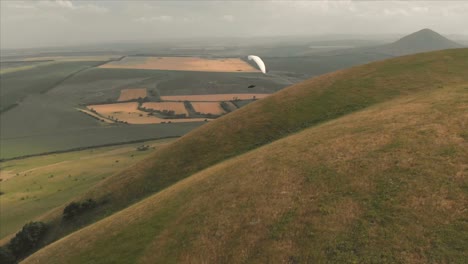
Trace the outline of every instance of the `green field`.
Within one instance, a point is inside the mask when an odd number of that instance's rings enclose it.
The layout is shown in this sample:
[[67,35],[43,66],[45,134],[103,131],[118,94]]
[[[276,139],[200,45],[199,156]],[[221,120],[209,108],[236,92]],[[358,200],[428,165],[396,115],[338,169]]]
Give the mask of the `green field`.
[[135,144],[98,148],[59,154],[54,154],[4,162],[0,163],[1,192],[0,207],[2,212],[0,216],[0,239],[15,232],[23,225],[52,209],[57,207],[81,194],[98,182],[118,171],[128,167],[132,164],[141,160],[156,150],[152,148],[146,151],[136,151],[137,147],[143,144],[148,145],[157,149],[172,140],[159,140]]
[[109,203],[94,212],[93,221],[105,209],[116,213],[90,225],[42,249],[23,262],[28,263],[46,262],[51,263],[171,263],[194,262],[231,263],[267,263],[271,262],[298,263],[462,263],[468,256],[466,208],[466,162],[468,155],[466,128],[464,123],[468,101],[468,48],[421,54],[374,63],[319,77],[291,87],[208,124],[154,153],[150,159],[101,182],[81,198],[108,199]]
[[0,61],[0,74],[2,74],[31,69],[38,66],[55,63],[51,60],[41,60],[39,61],[5,61],[7,62]]
[[1,111],[7,110],[16,104],[18,104],[27,96],[44,93],[53,88],[70,75],[79,71],[101,63],[102,62],[91,62],[72,62],[50,63],[35,66],[35,67],[13,72],[5,73],[1,74],[0,82],[2,95],[0,103],[1,105]]
[[[179,95],[202,94],[218,94],[241,93],[273,93],[278,91],[291,83],[272,75],[265,75],[261,73],[224,73],[202,72],[180,72],[174,71],[169,78],[160,82],[157,87],[157,90],[160,95]],[[255,85],[255,88],[247,88],[251,85]]]

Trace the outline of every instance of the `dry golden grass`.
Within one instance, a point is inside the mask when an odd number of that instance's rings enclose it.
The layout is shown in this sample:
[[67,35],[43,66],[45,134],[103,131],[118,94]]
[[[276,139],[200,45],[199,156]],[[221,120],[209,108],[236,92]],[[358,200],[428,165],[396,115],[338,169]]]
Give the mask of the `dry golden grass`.
[[143,98],[142,99],[147,97],[147,93],[146,88],[143,88],[139,89],[125,89],[121,90],[120,97],[119,95],[118,101],[124,101],[135,100],[141,98]]
[[219,102],[193,102],[191,103],[195,111],[200,113],[205,114],[221,115],[225,113],[225,112],[222,107],[221,107]]
[[188,117],[188,113],[184,105],[184,103],[180,102],[145,102],[147,103],[143,103],[142,107],[149,109],[151,109],[161,111],[174,111],[176,115],[177,114],[184,114]]
[[[303,131],[206,169],[124,210],[55,242],[27,259],[24,263],[85,263],[89,262],[154,263],[234,263],[303,262],[307,263],[338,262],[424,263],[431,262],[458,262],[466,258],[466,240],[452,232],[463,232],[456,227],[465,216],[467,194],[464,190],[467,180],[468,143],[462,136],[468,128],[468,119],[463,106],[468,103],[468,83],[462,86],[447,87],[430,93],[425,92],[384,103]],[[451,248],[453,243],[464,248],[458,251]]]
[[185,95],[165,96],[161,96],[161,99],[167,101],[192,101],[190,102],[197,101],[211,101],[215,102],[224,101],[229,101],[239,99],[237,100],[242,100],[261,99],[266,97],[270,95],[271,94],[209,94],[205,95]]
[[116,68],[139,69],[162,70],[189,71],[219,72],[260,72],[258,70],[246,62],[238,58],[232,58],[214,59],[195,57],[145,57],[145,60],[139,63],[125,63],[125,61],[111,62],[100,66],[100,68]]

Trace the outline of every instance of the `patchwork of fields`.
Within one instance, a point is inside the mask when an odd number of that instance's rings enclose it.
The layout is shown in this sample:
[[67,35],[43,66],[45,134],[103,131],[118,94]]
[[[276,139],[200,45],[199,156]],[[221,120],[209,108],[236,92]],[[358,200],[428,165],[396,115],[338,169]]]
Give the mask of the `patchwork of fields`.
[[100,66],[100,68],[114,68],[137,69],[162,70],[186,71],[217,72],[258,72],[258,70],[244,61],[238,58],[229,58],[215,59],[195,57],[126,57],[118,61],[113,61]]
[[[76,56],[49,55],[45,56],[16,57],[16,60],[2,61],[1,86],[0,145],[0,160],[23,156],[134,141],[161,138],[172,136],[180,136],[216,117],[235,110],[253,101],[253,98],[260,99],[288,85],[284,80],[272,75],[263,75],[249,64],[238,58],[219,59],[207,59],[196,57],[167,57],[160,59],[133,56],[122,58],[116,55]],[[163,63],[179,69],[173,70],[100,67],[100,65],[123,64],[135,65],[148,63],[160,68]],[[195,70],[194,67],[208,71],[181,71],[181,69]],[[195,104],[201,101],[215,104]],[[214,71],[216,67],[221,67],[219,72]],[[237,73],[239,66],[242,71]]]
[[141,102],[142,98],[146,99],[146,89],[123,89],[116,103],[97,104],[87,105],[87,109],[76,109],[102,122],[109,123],[140,124],[152,124],[208,121],[208,120],[225,114],[233,111],[253,101],[267,97],[270,94],[219,94],[197,95],[163,96],[159,96],[162,101],[152,102]]

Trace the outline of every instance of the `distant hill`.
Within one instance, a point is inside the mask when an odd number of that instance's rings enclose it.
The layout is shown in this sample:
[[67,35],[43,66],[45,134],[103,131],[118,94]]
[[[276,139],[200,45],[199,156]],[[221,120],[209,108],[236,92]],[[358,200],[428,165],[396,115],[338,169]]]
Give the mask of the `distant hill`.
[[432,30],[428,29],[423,29],[421,30],[406,36],[392,43],[380,46],[374,48],[374,52],[382,53],[397,56],[405,55],[423,52],[433,51],[438,50],[458,48],[462,48],[463,46],[447,38]]
[[287,57],[283,58],[273,57],[267,57],[263,58],[266,64],[271,71],[288,72],[293,76],[297,76],[301,78],[304,76],[309,77],[362,64],[394,57],[424,52],[465,47],[429,29],[424,29],[406,36],[392,43],[387,44],[363,47],[340,49],[324,52],[307,53],[301,56]]
[[468,136],[465,123],[468,98],[468,48],[411,55],[369,64],[321,76],[290,87],[201,127],[157,152],[154,156],[106,180],[84,197],[107,202],[94,212],[95,218],[109,216],[41,249],[22,263],[325,263],[462,263],[468,256],[468,224],[466,220],[466,161],[468,157]]

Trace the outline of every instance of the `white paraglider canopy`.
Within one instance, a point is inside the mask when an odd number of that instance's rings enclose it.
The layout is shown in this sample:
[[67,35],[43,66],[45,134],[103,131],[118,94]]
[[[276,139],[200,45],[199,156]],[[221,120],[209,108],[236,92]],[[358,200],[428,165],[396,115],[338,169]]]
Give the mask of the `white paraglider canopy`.
[[255,55],[249,55],[248,58],[248,60],[252,60],[255,61],[255,62],[258,66],[262,72],[262,73],[266,74],[266,67],[262,59],[259,57]]

